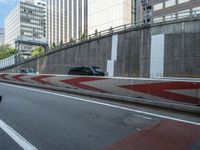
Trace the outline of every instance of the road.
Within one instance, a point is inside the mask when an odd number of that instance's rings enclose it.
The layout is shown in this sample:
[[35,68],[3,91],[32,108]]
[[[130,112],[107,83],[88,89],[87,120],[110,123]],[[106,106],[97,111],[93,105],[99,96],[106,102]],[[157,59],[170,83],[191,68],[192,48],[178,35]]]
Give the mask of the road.
[[199,116],[193,116],[175,113],[170,113],[163,111],[157,111],[149,109],[128,106],[123,104],[110,103],[99,101],[93,98],[77,96],[72,96],[66,93],[61,93],[8,84],[0,83],[0,94],[3,98],[0,104],[0,150],[19,150],[23,149],[56,150],[134,150],[152,149],[173,150],[179,149],[184,150],[200,150],[200,121]]

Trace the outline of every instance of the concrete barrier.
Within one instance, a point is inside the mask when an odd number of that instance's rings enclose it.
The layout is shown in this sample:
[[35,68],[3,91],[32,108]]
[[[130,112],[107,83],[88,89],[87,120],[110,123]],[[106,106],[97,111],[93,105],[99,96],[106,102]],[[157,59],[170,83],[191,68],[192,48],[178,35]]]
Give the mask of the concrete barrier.
[[159,101],[168,101],[172,102],[188,104],[193,105],[200,105],[200,80],[196,79],[192,80],[182,79],[158,79],[136,78],[126,78],[116,77],[112,78],[108,77],[104,77],[74,76],[61,75],[45,74],[14,74],[0,73],[0,79],[3,81],[10,81],[43,85],[53,86],[71,89],[74,89],[87,91],[91,91],[99,93],[103,93],[124,96],[136,98],[151,99]]

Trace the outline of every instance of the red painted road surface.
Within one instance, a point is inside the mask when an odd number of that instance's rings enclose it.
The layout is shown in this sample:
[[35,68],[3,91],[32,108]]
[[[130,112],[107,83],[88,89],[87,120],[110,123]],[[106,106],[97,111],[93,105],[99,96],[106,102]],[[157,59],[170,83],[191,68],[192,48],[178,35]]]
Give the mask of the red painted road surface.
[[61,80],[62,83],[63,81],[63,83],[71,85],[75,87],[83,89],[88,90],[99,92],[109,92],[107,91],[106,91],[102,89],[97,89],[99,88],[94,87],[84,84],[85,83],[93,81],[96,81],[107,80],[107,78],[103,78],[87,77],[79,77],[77,78],[78,77],[71,79]]
[[120,86],[120,87],[140,92],[145,93],[156,96],[161,97],[168,99],[170,99],[176,101],[189,103],[198,104],[199,101],[200,103],[200,98],[189,96],[172,92],[168,91],[171,90],[189,90],[191,89],[196,90],[200,89],[200,83],[197,83],[195,84],[191,82],[167,82],[165,83],[158,83],[146,84],[132,85],[128,85]]
[[94,77],[72,76],[46,75],[42,75],[31,74],[33,75],[25,74],[0,74],[0,79],[5,80],[9,80],[23,82],[29,82],[37,84],[43,84],[57,86],[72,88],[77,89],[88,90],[97,92],[101,92],[120,95],[133,97],[137,95],[136,97],[142,97],[146,99],[167,100],[186,103],[191,104],[200,105],[200,81],[188,81],[190,80],[185,81],[173,80],[174,81],[162,80],[143,79],[125,78],[122,79],[118,78]]
[[139,131],[120,141],[112,145],[111,145],[104,149],[105,150],[191,150],[195,143],[200,142],[200,126],[183,123],[175,121],[167,120],[161,120],[160,122],[149,126],[140,131]]

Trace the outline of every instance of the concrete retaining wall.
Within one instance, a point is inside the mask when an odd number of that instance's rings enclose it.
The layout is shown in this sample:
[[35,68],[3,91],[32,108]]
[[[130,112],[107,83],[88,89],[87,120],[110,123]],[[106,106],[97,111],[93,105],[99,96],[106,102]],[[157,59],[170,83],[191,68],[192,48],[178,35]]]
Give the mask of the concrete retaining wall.
[[104,93],[125,96],[139,98],[148,99],[152,99],[158,101],[169,101],[179,103],[184,103],[192,105],[200,105],[200,81],[194,80],[188,80],[156,79],[148,79],[140,78],[142,79],[128,78],[113,78],[103,77],[73,76],[57,75],[41,74],[37,75],[17,74],[0,74],[0,79],[4,81],[17,81],[23,83],[30,83],[38,85],[47,85],[72,89],[86,90],[95,92],[100,93]]
[[[43,74],[67,74],[70,67],[79,66],[96,66],[100,67],[111,76],[126,77],[196,77],[200,77],[200,52],[199,48],[200,46],[199,42],[200,38],[200,19],[189,19],[166,23],[160,23],[150,26],[143,26],[129,29],[113,34],[108,35],[78,44],[68,48],[59,48],[58,51],[36,59],[31,60],[13,67],[1,71],[6,72],[19,72],[20,68],[33,68]],[[159,41],[155,41],[152,39],[156,39],[156,36],[164,37]],[[159,45],[160,42],[164,44]]]

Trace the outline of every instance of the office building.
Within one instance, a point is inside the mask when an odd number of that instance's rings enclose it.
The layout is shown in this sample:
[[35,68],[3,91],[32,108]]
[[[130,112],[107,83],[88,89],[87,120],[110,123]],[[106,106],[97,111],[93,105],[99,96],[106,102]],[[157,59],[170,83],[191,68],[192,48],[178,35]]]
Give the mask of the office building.
[[47,12],[48,32],[48,41],[50,46],[54,43],[57,45],[71,41],[72,39],[76,39],[80,38],[83,34],[87,36],[88,30],[88,0],[47,0]]
[[[137,0],[47,0],[47,11],[48,15],[47,19],[48,25],[48,39],[49,45],[55,44],[58,45],[62,42],[65,43],[70,41],[73,39],[79,39],[83,35],[94,34],[96,30],[99,31],[107,30],[112,27],[112,28],[126,24],[129,24],[136,21],[136,11],[141,11],[141,9],[136,8]],[[139,15],[138,20],[142,19]],[[140,4],[142,3],[137,3]]]
[[157,21],[172,20],[176,18],[180,19],[184,17],[186,17],[190,15],[196,15],[200,14],[200,1],[198,0],[150,0],[150,2],[152,6],[154,21]]
[[136,0],[135,3],[135,21],[137,22],[139,22],[143,21],[144,17],[144,12],[141,0]]
[[135,22],[135,0],[88,0],[88,30],[89,34],[94,34],[96,30],[99,31],[107,30],[107,29],[119,26],[126,24],[130,24],[131,22]]
[[[6,18],[5,21],[5,44],[9,44],[13,47],[15,47],[15,40],[18,38],[22,38],[26,40],[31,40],[44,41],[46,36],[45,29],[46,31],[45,18],[45,8],[34,4],[33,1],[26,0],[24,1],[20,1],[17,5],[9,14]],[[34,46],[30,45],[25,44],[27,45],[21,45],[20,50],[23,56],[24,55],[30,56],[33,47]]]
[[4,28],[0,28],[0,45],[4,44],[5,37]]

